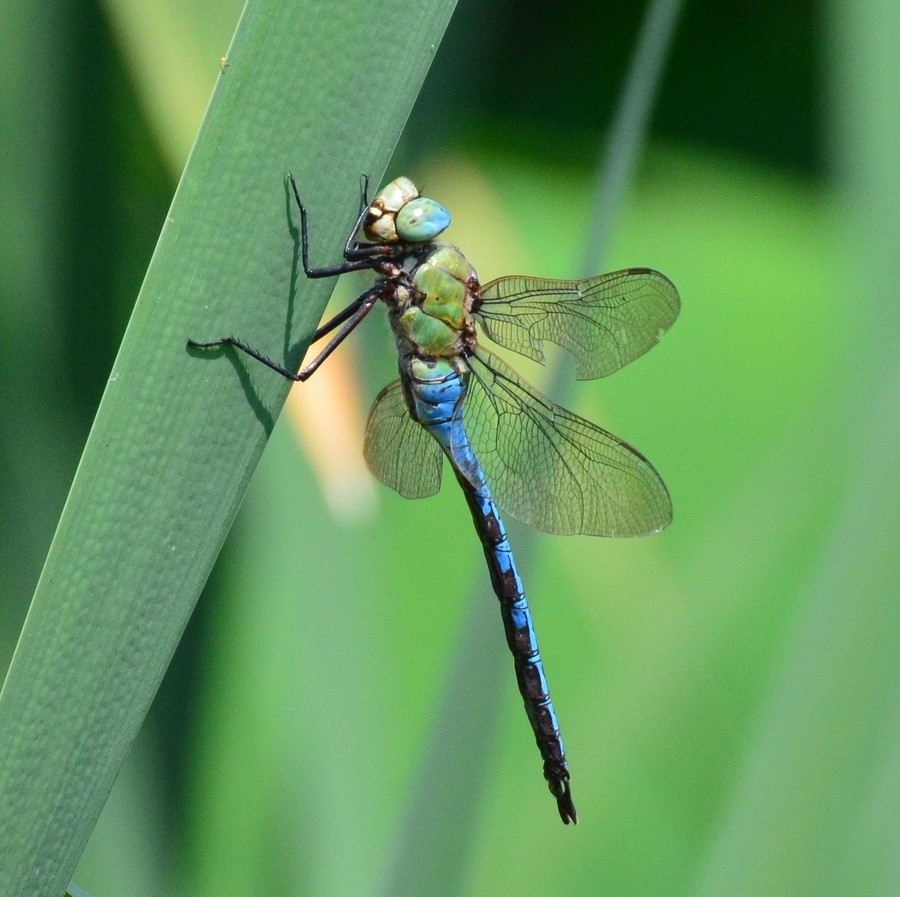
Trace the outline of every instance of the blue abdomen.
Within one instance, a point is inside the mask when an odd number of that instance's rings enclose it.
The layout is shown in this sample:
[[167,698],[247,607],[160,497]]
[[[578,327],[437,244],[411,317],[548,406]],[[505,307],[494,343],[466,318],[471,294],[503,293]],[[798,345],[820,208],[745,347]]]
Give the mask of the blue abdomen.
[[408,356],[400,359],[400,373],[410,413],[440,444],[451,465],[463,491],[482,545],[493,588],[499,600],[507,642],[514,659],[517,682],[544,764],[544,774],[564,822],[575,821],[564,748],[539,649],[530,609],[502,519],[468,438],[461,414],[467,383],[463,360],[433,359]]

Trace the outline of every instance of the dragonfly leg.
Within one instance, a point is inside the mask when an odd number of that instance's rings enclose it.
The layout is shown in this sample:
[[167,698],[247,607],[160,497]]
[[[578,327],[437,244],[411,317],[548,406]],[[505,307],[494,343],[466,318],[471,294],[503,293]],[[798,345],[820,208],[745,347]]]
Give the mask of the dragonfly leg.
[[367,174],[361,174],[361,200],[360,221],[370,205],[368,198],[368,193],[370,181],[370,176]]
[[296,374],[263,353],[233,336],[227,336],[208,342],[204,342],[188,339],[187,344],[190,348],[211,349],[226,346],[232,346],[260,362],[287,379],[296,382],[306,381],[367,315],[382,294],[380,288],[374,287],[364,293],[342,311],[315,332],[313,342],[328,334],[338,326],[342,325],[340,329],[313,360]]
[[302,379],[300,375],[292,372],[277,362],[233,336],[228,336],[207,342],[201,342],[190,339],[186,340],[189,347],[201,349],[211,349],[230,345],[250,356],[286,378],[296,382]]
[[300,197],[298,187],[294,175],[289,172],[288,176],[301,219],[301,256],[305,274],[310,278],[318,278],[331,277],[354,271],[370,269],[376,267],[380,259],[393,253],[392,247],[385,244],[359,244],[353,240],[368,210],[368,205],[362,210],[344,248],[345,261],[336,265],[317,267],[310,266],[309,256],[308,213]]
[[364,301],[366,294],[363,294],[355,300],[316,330],[310,342],[315,343],[356,313]]
[[[294,374],[262,353],[232,336],[228,336],[207,342],[202,342],[191,339],[187,339],[187,345],[193,348],[209,349],[229,345],[235,347],[261,362],[286,377],[294,379]],[[315,343],[355,314],[363,303],[366,294],[363,294],[353,302],[316,330],[310,342]]]
[[308,379],[329,356],[358,325],[371,310],[381,295],[380,287],[374,287],[364,293],[353,303],[318,330],[317,334],[324,330],[323,335],[331,330],[338,323],[344,323],[340,330],[336,333],[317,356],[306,366],[299,373],[296,378],[302,381]]

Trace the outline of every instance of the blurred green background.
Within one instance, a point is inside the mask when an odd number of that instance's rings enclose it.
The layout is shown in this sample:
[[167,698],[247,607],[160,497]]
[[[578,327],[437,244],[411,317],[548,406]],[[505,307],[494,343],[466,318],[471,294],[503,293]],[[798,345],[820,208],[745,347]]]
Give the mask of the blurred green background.
[[[640,447],[661,471],[673,496],[676,522],[662,535],[629,543],[514,533],[570,757],[579,827],[560,826],[520,704],[480,550],[458,493],[410,504],[370,482],[358,464],[367,404],[395,372],[385,321],[370,321],[305,389],[318,393],[279,423],[228,543],[75,878],[92,896],[319,894],[889,895],[899,893],[900,693],[897,673],[900,475],[898,311],[900,13],[889,2],[758,3],[743,10],[699,0],[684,7],[637,172],[599,269],[643,264],[666,272],[683,294],[683,316],[658,349],[607,381],[574,386],[564,401]],[[0,16],[3,164],[0,173],[0,375],[6,412],[0,423],[0,657],[6,667],[127,319],[240,11],[239,3],[6,2]],[[455,214],[451,234],[486,280],[507,272],[575,277],[582,263],[598,162],[645,7],[462,0],[388,174],[408,173]],[[472,766],[467,794],[447,793],[440,773],[460,762]],[[319,516],[315,533],[299,529],[299,508]],[[444,529],[439,557],[428,540],[438,520]]]

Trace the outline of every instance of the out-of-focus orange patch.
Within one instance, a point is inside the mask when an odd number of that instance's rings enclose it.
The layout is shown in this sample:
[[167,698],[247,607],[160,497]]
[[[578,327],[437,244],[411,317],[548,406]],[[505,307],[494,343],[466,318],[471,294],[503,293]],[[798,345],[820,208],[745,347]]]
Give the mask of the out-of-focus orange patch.
[[[324,497],[334,517],[346,521],[359,521],[371,515],[375,505],[375,483],[365,464],[362,452],[366,414],[360,403],[359,376],[354,362],[355,354],[348,341],[324,363],[307,382],[294,384],[286,404],[288,418],[298,441],[306,452],[316,473]],[[304,365],[316,355],[314,346],[305,360]]]

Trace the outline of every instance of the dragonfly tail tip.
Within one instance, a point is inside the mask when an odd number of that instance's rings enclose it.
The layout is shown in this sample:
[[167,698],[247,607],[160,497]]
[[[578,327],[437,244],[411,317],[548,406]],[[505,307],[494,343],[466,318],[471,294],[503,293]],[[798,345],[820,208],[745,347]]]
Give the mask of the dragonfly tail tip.
[[550,791],[556,799],[560,817],[563,823],[567,825],[571,822],[577,825],[577,815],[572,798],[568,775],[567,771],[563,772],[554,769],[544,770]]

